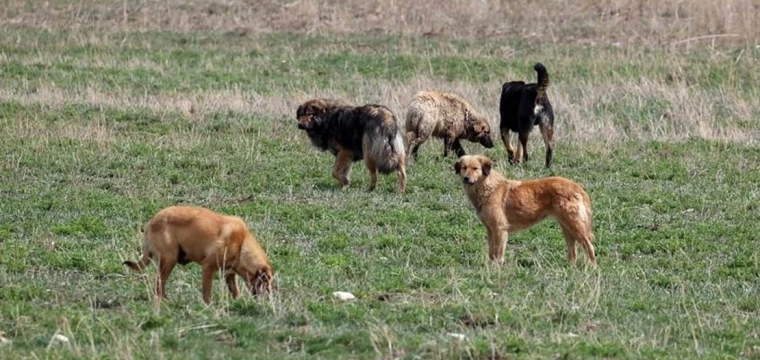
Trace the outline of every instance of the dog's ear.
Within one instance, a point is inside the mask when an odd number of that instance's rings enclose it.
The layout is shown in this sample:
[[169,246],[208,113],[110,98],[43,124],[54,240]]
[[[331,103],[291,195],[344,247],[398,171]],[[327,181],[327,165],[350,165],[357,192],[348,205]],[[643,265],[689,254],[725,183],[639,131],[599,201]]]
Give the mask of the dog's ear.
[[325,114],[327,106],[327,102],[323,99],[316,99],[314,103],[312,104],[311,109],[312,113],[319,116],[323,116]]
[[492,166],[492,161],[488,157],[482,156],[481,155],[480,160],[482,168],[482,172],[484,176],[488,176],[490,173]]
[[454,169],[456,174],[459,174],[461,170],[461,158],[457,160],[454,165]]

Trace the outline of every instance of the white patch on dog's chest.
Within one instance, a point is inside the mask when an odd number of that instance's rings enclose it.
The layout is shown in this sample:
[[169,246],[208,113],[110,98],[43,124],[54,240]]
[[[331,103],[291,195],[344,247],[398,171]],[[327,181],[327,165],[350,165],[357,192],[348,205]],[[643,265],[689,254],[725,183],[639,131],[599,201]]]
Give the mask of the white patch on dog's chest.
[[538,116],[543,109],[543,106],[539,104],[537,104],[534,108],[534,115]]

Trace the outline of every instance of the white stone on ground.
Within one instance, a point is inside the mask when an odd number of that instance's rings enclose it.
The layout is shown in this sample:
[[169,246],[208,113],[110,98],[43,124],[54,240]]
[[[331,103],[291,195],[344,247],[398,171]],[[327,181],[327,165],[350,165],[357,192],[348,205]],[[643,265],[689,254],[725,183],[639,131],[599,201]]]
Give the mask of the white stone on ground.
[[334,292],[333,291],[333,296],[343,301],[348,301],[356,299],[356,297],[352,294],[348,292],[338,291]]

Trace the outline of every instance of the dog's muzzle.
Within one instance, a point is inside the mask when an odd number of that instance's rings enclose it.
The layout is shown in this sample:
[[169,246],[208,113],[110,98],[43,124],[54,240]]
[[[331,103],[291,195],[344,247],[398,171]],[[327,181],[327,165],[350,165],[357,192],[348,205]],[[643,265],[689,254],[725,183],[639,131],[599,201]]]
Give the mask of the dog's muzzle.
[[297,129],[306,130],[307,130],[307,128],[304,124],[300,123],[298,123],[297,127],[299,128]]
[[494,145],[493,142],[490,137],[485,138],[481,139],[480,143],[485,147],[488,148],[493,148]]
[[472,184],[474,184],[474,181],[470,181],[472,180],[468,177],[463,177],[463,183],[471,185]]

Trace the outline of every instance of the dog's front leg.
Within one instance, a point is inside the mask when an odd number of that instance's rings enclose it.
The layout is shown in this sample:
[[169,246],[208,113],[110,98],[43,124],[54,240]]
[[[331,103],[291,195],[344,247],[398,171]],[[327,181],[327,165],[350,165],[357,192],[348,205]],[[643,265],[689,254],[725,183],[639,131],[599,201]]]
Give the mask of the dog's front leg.
[[447,135],[443,138],[444,142],[444,155],[443,153],[444,158],[448,157],[449,152],[451,151],[454,143],[454,138],[448,135]]
[[498,224],[494,224],[487,228],[489,239],[488,238],[489,246],[489,259],[493,262],[499,265],[503,263],[504,259],[504,252],[507,240],[508,234],[506,225]]
[[217,267],[215,263],[207,263],[209,264],[204,264],[202,272],[202,292],[203,300],[207,305],[210,304],[211,300],[212,284],[214,275],[217,270]]
[[234,273],[229,273],[225,276],[225,280],[229,291],[230,292],[233,299],[238,297],[239,293],[239,291],[238,287]]
[[466,155],[466,153],[459,139],[456,139],[453,141],[452,148],[455,152],[457,156],[457,157],[461,157],[465,155]]

